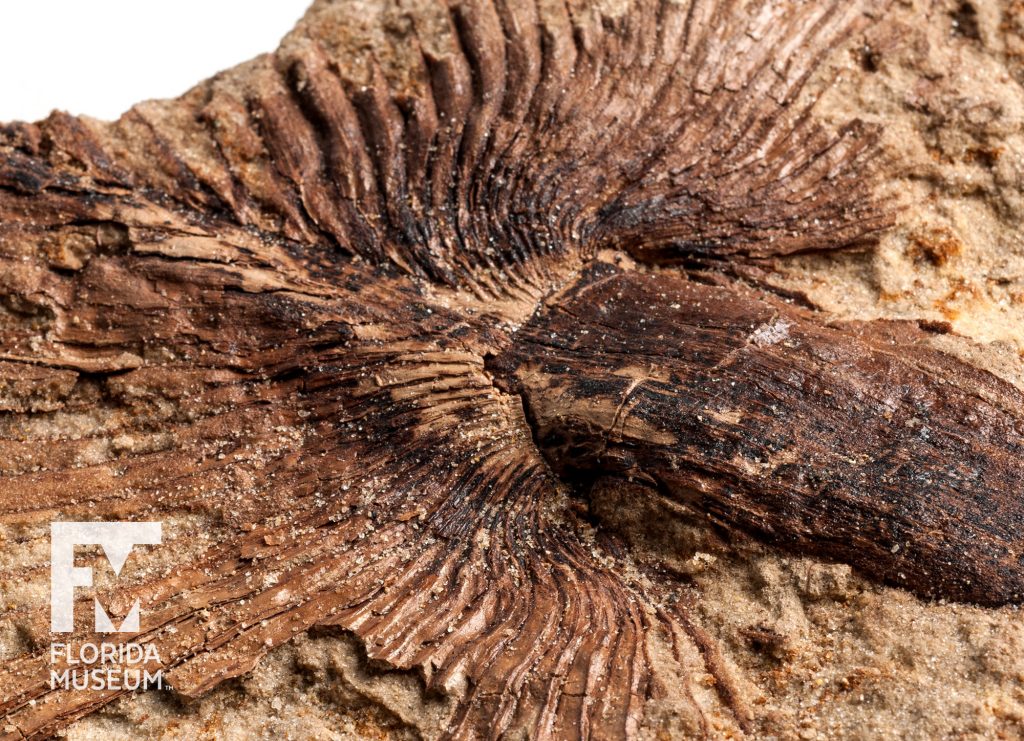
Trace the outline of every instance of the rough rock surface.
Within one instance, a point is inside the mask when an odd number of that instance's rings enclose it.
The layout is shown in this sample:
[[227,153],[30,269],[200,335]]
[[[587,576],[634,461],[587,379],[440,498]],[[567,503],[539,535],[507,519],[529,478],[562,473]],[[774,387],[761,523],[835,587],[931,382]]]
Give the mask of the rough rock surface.
[[[723,531],[681,507],[666,521],[666,502],[652,499],[641,485],[604,480],[590,493],[588,518],[620,536],[636,562],[655,561],[696,586],[685,606],[687,642],[648,645],[652,665],[673,666],[678,675],[647,707],[638,735],[654,738],[691,734],[791,738],[1011,738],[1024,734],[1024,621],[1016,607],[988,608],[932,601],[865,579],[846,566],[784,553],[735,531]],[[888,197],[905,205],[875,251],[792,256],[756,265],[756,279],[793,291],[842,319],[922,319],[949,323],[956,334],[934,338],[943,348],[1024,388],[1024,242],[1018,228],[1024,209],[1024,12],[1017,2],[896,2],[881,22],[842,41],[801,94],[818,119],[841,127],[854,117],[881,124],[881,147],[888,160]],[[448,725],[457,703],[436,689],[424,694],[420,677],[368,659],[363,641],[323,629],[276,648],[252,673],[224,683],[194,701],[157,692],[118,700],[70,727],[73,738],[188,737],[400,738],[439,735]],[[15,413],[60,411],[71,394],[94,394],[93,412],[42,416],[31,433],[41,438],[77,432],[83,442],[69,453],[77,464],[100,463],[125,453],[161,452],[172,445],[158,425],[171,414],[145,397],[146,380],[115,390],[123,397],[137,396],[157,428],[102,437],[95,430],[120,426],[101,402],[109,390],[75,385],[67,371],[51,369],[0,396]],[[199,506],[167,524],[186,564],[246,519],[233,501],[216,507]],[[115,250],[127,240],[145,246],[145,234],[84,225],[51,244],[51,264],[75,272],[94,250]],[[256,417],[221,423],[216,433],[227,440],[232,424],[250,436],[262,457],[281,455],[303,443],[304,428],[285,418],[275,427]],[[45,562],[46,541],[40,524],[4,525],[4,571]],[[18,656],[31,649],[35,638],[16,617],[0,624],[4,654]],[[10,608],[45,600],[45,579],[2,584]],[[153,253],[217,258],[184,232],[179,239],[152,244]],[[131,369],[161,359],[122,353],[99,360],[94,372]],[[336,10],[325,2],[306,21],[328,29]],[[380,26],[367,21],[367,33],[402,33],[401,13]],[[174,109],[151,103],[126,129]],[[33,307],[7,306],[5,310],[30,325]],[[266,280],[257,270],[243,278]]]

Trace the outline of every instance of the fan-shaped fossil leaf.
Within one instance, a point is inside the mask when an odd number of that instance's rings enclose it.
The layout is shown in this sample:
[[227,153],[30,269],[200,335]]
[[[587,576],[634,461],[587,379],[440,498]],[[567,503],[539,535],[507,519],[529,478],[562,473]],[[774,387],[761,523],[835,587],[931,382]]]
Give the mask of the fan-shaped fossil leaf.
[[[372,660],[421,671],[427,686],[458,698],[447,734],[466,738],[524,731],[537,738],[618,738],[638,731],[649,700],[664,689],[649,647],[656,635],[700,641],[681,603],[666,608],[665,586],[627,572],[628,554],[611,550],[571,508],[567,491],[597,472],[625,474],[780,547],[837,558],[919,594],[995,604],[1021,599],[1024,510],[1012,474],[1024,450],[1024,398],[991,375],[928,347],[928,331],[913,323],[837,323],[738,280],[736,266],[802,251],[868,246],[892,218],[872,195],[874,130],[859,122],[826,132],[798,93],[832,45],[870,21],[884,22],[884,1],[650,0],[598,3],[486,0],[376,4],[318,1],[278,51],[215,77],[176,101],[142,103],[111,124],[62,115],[0,128],[0,515],[25,527],[55,519],[185,519],[196,511],[219,513],[230,535],[198,550],[184,529],[167,531],[166,568],[110,589],[103,599],[116,610],[142,599],[144,640],[157,646],[175,691],[191,696],[251,669],[268,650],[314,625],[338,625],[361,638]],[[17,734],[41,737],[100,707],[120,692],[50,690],[48,656],[31,646],[0,667],[0,713]],[[32,635],[47,620],[41,606],[11,614]],[[10,567],[4,580],[30,580],[30,569]],[[725,681],[718,688],[744,724]]]

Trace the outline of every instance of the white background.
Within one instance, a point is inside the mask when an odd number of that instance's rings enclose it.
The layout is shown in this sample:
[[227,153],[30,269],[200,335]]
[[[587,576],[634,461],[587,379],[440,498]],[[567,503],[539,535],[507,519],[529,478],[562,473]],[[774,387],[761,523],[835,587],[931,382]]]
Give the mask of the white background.
[[214,73],[274,48],[300,17],[312,0],[0,0],[0,121],[18,120],[33,121],[45,117],[54,108],[104,119],[115,119],[134,103],[145,99],[175,97]]

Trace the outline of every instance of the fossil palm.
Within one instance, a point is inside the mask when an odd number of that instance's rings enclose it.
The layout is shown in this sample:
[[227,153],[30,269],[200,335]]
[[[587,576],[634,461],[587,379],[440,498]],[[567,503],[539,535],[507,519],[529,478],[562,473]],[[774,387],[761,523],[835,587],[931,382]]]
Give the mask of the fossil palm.
[[[1021,395],[994,377],[928,347],[928,331],[912,323],[838,324],[743,280],[746,266],[802,251],[868,246],[892,219],[872,195],[874,131],[857,121],[832,133],[817,126],[799,91],[831,47],[884,11],[884,3],[669,0],[587,4],[480,0],[455,4],[318,2],[278,51],[211,79],[176,101],[140,104],[111,125],[57,114],[39,124],[0,128],[0,376],[10,390],[0,424],[2,517],[26,527],[56,518],[157,519],[180,523],[199,513],[221,519],[218,542],[204,541],[184,525],[170,526],[159,564],[104,595],[114,613],[142,597],[144,639],[157,643],[175,690],[191,696],[249,670],[271,648],[316,625],[337,625],[358,635],[372,660],[422,671],[427,685],[459,697],[447,733],[466,738],[525,730],[537,737],[618,737],[639,731],[648,702],[666,685],[650,648],[694,639],[685,607],[693,588],[660,579],[575,513],[570,488],[599,475],[632,479],[641,488],[792,549],[838,558],[922,594],[998,604],[1020,597],[1022,504],[1012,494],[1023,445]],[[118,694],[49,691],[47,655],[31,647],[0,669],[0,712],[25,735],[50,733]],[[45,613],[25,607],[8,616],[32,636],[45,634]],[[38,579],[27,569],[8,569],[7,581]]]

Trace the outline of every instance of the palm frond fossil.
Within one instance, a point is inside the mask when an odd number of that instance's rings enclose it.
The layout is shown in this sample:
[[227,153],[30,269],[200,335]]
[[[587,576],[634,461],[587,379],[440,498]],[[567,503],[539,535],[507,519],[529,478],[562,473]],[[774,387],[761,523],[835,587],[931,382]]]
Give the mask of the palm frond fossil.
[[[175,101],[140,104],[112,124],[64,116],[0,128],[0,510],[5,523],[28,527],[55,519],[160,519],[216,511],[230,535],[198,547],[185,530],[169,532],[164,566],[109,589],[103,600],[115,610],[143,600],[143,640],[157,644],[175,691],[191,696],[250,670],[269,649],[314,626],[337,625],[359,636],[371,660],[421,671],[427,687],[459,698],[447,734],[466,738],[524,731],[539,739],[633,735],[663,683],[651,658],[651,641],[693,639],[684,604],[693,588],[648,577],[571,504],[595,477],[630,478],[643,494],[700,510],[716,523],[754,533],[781,548],[837,559],[921,595],[994,605],[1020,600],[1024,585],[1018,469],[1024,449],[1024,399],[1014,387],[929,345],[933,327],[912,322],[839,322],[750,282],[749,266],[799,252],[869,247],[893,217],[874,194],[876,130],[856,120],[836,132],[818,125],[800,90],[828,52],[842,39],[884,16],[884,1],[640,0],[601,3],[489,0],[418,2],[387,4],[318,1],[278,51],[217,76]],[[32,643],[0,669],[0,714],[18,736],[43,736],[104,705],[119,693],[50,690],[46,651]],[[42,603],[7,615],[30,635],[46,635]],[[30,567],[4,567],[6,583],[35,579]]]

